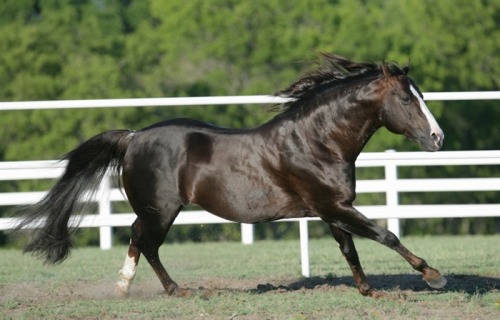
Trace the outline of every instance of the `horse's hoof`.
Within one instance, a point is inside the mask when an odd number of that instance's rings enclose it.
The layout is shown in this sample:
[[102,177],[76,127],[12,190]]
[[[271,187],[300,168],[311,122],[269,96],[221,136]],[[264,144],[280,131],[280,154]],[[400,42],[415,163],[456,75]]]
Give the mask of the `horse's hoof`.
[[368,296],[376,299],[386,297],[387,295],[387,293],[385,292],[376,290],[367,283],[360,285],[358,289],[363,296]]
[[388,296],[388,293],[382,291],[378,291],[374,289],[372,289],[369,294],[370,297],[377,299],[384,298]]
[[447,279],[441,275],[435,279],[429,280],[425,280],[429,286],[435,289],[439,289],[443,288],[446,284],[447,283]]
[[182,298],[188,298],[192,296],[193,292],[191,290],[187,289],[177,288],[173,294],[172,295],[172,296]]
[[172,295],[179,289],[178,285],[174,282],[170,282],[167,286],[164,287],[165,289],[166,294],[171,296]]
[[115,286],[115,296],[119,298],[124,298],[128,297],[129,293],[127,289],[123,287],[122,283],[121,282],[117,282]]

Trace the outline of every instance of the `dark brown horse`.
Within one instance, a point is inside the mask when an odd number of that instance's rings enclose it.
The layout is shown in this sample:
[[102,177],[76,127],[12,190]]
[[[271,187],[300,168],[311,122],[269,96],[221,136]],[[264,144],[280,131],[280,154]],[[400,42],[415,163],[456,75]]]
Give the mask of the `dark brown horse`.
[[415,269],[423,273],[423,278],[432,288],[442,288],[446,282],[439,272],[404,247],[395,235],[372,222],[352,206],[355,196],[355,161],[366,143],[377,129],[383,126],[416,142],[427,152],[441,149],[444,134],[427,108],[418,87],[407,75],[408,68],[400,68],[392,63],[356,63],[340,56],[324,54],[324,64],[277,94],[293,99],[285,105],[285,110],[260,127],[243,130],[221,128],[191,119],[176,119],[162,122],[138,131],[120,130],[104,132],[83,143],[64,157],[69,161],[64,175],[51,190],[25,217],[20,227],[46,216],[45,222],[24,249],[45,257],[48,262],[55,263],[65,259],[72,245],[68,225],[70,215],[81,209],[81,195],[95,189],[109,166],[122,170],[123,186],[137,217],[133,224],[129,250],[116,288],[118,293],[127,294],[142,252],[157,275],[167,293],[171,294],[179,288],[169,275],[160,260],[158,250],[180,210],[186,205],[196,204],[216,215],[235,222],[256,223],[286,218],[320,217],[329,227],[351,269],[361,295],[378,296],[377,292],[369,283],[362,269],[352,238],[352,233],[374,240],[396,251]]

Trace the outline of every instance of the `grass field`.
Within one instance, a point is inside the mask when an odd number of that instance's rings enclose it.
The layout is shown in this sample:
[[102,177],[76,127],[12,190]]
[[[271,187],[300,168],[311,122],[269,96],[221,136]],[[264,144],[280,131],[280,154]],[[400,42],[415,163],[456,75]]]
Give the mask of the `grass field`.
[[68,260],[57,266],[45,266],[39,261],[16,250],[0,249],[0,318],[11,319],[206,319],[422,319],[500,319],[500,235],[490,236],[449,237],[405,237],[402,242],[416,254],[424,258],[448,278],[448,285],[442,290],[431,290],[402,258],[390,250],[376,243],[362,239],[355,240],[365,271],[376,288],[388,292],[388,296],[382,299],[374,299],[361,296],[358,292],[349,270],[334,241],[329,239],[310,240],[311,278],[305,279],[300,277],[299,241],[265,241],[246,246],[239,243],[209,243],[164,245],[161,249],[161,256],[169,272],[181,287],[191,289],[192,293],[189,297],[171,297],[163,294],[161,285],[144,258],[139,262],[139,270],[128,298],[115,298],[113,292],[120,268],[126,253],[126,247],[119,246],[105,252],[95,248],[82,248],[74,250]]

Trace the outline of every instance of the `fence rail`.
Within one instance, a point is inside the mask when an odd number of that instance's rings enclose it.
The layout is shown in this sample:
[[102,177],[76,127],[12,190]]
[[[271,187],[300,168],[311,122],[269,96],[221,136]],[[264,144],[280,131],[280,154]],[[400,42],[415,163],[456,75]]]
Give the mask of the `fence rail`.
[[[486,217],[500,217],[500,203],[459,205],[451,204],[429,205],[403,205],[399,203],[399,194],[403,192],[445,192],[500,191],[500,177],[490,177],[431,179],[398,179],[398,168],[409,166],[429,166],[500,165],[500,151],[457,151],[435,153],[409,152],[362,153],[356,162],[357,167],[383,167],[385,174],[384,179],[357,181],[357,193],[385,193],[386,205],[366,206],[356,207],[370,219],[388,219],[388,229],[400,236],[399,219],[420,218]],[[0,102],[0,111],[75,108],[100,108],[119,107],[242,104],[277,104],[288,100],[273,96],[234,96],[229,97],[163,98],[42,101]],[[106,249],[111,247],[112,227],[130,226],[135,218],[134,213],[112,213],[112,202],[125,201],[123,193],[119,190],[111,187],[110,177],[106,176],[92,201],[98,204],[98,213],[83,215],[80,227],[100,227],[100,248]],[[58,178],[63,172],[65,163],[54,161],[17,161],[13,162],[0,162],[0,181],[33,180]],[[487,92],[432,92],[424,93],[425,100],[500,100],[500,90]],[[30,192],[8,192],[0,193],[0,206],[28,205],[35,203],[45,195],[46,191],[34,191]],[[173,224],[194,224],[231,223],[205,211],[182,211]],[[310,218],[290,219],[280,221],[299,221],[302,270],[303,276],[309,276],[308,229],[308,221],[318,219]],[[253,242],[253,225],[242,224],[242,242],[248,244]],[[0,218],[0,230],[11,230],[19,218]]]
[[[500,151],[452,151],[435,153],[411,152],[362,153],[356,162],[357,167],[383,167],[385,174],[384,179],[357,180],[357,193],[384,193],[386,197],[386,205],[360,206],[356,207],[370,219],[388,219],[388,229],[400,237],[399,219],[470,217],[500,217],[500,203],[488,204],[447,204],[431,205],[427,204],[411,205],[403,205],[399,203],[399,194],[403,192],[445,192],[500,191],[500,177],[448,178],[424,179],[398,179],[398,168],[409,166],[449,166],[478,165],[500,165]],[[100,227],[100,243],[102,250],[112,247],[112,227],[130,226],[136,217],[134,213],[111,213],[112,202],[126,201],[121,190],[111,187],[111,177],[107,174],[102,182],[99,190],[90,201],[98,203],[98,212],[73,219],[72,221],[80,221],[80,227]],[[67,163],[55,161],[17,161],[13,162],[0,162],[0,180],[7,181],[53,179],[61,175]],[[30,192],[0,192],[0,206],[27,205],[35,203],[45,195],[47,191],[34,191]],[[182,211],[173,224],[200,224],[233,223],[213,215],[205,211]],[[320,219],[312,218],[280,220],[284,221],[300,221],[300,227],[302,274],[309,277],[308,230],[308,221]],[[253,242],[253,225],[242,224],[242,243],[249,244]],[[0,230],[11,230],[19,220],[15,218],[0,218]]]
[[[0,111],[4,111],[48,109],[85,108],[135,107],[158,106],[183,106],[206,105],[252,104],[274,104],[281,103],[291,100],[286,98],[268,95],[255,95],[251,96],[225,96],[203,97],[186,97],[164,98],[141,98],[119,99],[99,99],[77,100],[37,101],[26,101],[0,102]],[[428,92],[423,93],[425,101],[446,101],[469,100],[500,100],[500,91],[479,91],[475,92]]]

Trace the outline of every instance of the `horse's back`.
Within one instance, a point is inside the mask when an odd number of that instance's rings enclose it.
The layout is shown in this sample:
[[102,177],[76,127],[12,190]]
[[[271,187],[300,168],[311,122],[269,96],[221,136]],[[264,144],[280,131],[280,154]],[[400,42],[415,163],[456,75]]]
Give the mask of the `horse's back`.
[[272,147],[257,130],[235,130],[221,128],[191,119],[178,119],[157,124],[137,132],[126,155],[123,166],[124,185],[128,193],[133,192],[136,197],[177,201],[182,205],[193,204],[199,205],[208,211],[230,220],[246,222],[255,222],[279,218],[286,211],[293,211],[294,204],[290,204],[289,195],[284,192],[282,187],[276,184],[276,177],[271,165],[264,165],[273,161]]
[[239,130],[234,130],[222,128],[203,122],[191,119],[174,119],[158,123],[135,132],[122,164],[124,185],[125,189],[129,193],[139,194],[144,197],[145,193],[172,194],[178,194],[184,204],[188,204],[194,201],[193,184],[199,180],[200,173],[213,172],[224,159],[220,158],[227,156],[227,152],[222,152],[220,146],[228,147],[226,151],[234,150],[234,146],[242,139]]

